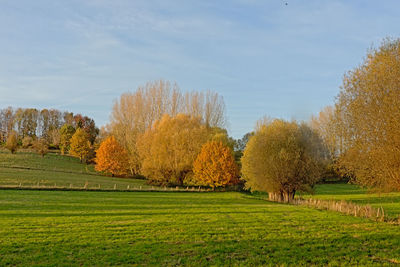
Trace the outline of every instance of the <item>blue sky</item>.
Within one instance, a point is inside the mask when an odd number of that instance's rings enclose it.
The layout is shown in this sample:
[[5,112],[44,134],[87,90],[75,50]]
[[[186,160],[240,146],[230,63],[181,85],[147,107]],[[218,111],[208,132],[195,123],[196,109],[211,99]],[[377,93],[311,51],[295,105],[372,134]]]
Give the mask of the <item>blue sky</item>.
[[400,37],[400,1],[270,0],[193,1],[109,0],[71,0],[67,1],[43,0],[0,0],[0,108],[8,106],[20,107],[55,108],[84,114],[93,117],[98,125],[107,124],[113,102],[124,92],[134,90],[140,85],[160,78],[177,82],[182,90],[213,90],[224,96],[227,107],[230,134],[237,138],[252,130],[256,121],[264,115],[287,119],[305,120],[325,106],[334,103],[344,73],[361,63],[368,49],[373,45],[378,45],[384,37]]

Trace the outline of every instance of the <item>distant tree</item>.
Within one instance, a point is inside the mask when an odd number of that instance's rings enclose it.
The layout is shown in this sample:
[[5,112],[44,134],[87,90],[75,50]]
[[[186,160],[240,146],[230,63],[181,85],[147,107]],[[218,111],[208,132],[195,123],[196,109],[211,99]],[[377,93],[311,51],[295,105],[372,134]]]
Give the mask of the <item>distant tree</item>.
[[7,136],[13,131],[15,124],[15,113],[12,107],[9,107],[4,109],[0,110],[0,136],[1,140],[0,141],[1,143],[5,143],[7,139]]
[[306,125],[299,125],[295,122],[288,122],[280,120],[275,120],[259,125],[254,135],[250,139],[245,149],[242,159],[242,173],[243,177],[246,182],[245,186],[253,191],[263,191],[268,192],[271,200],[288,202],[292,200],[296,191],[301,190],[305,190],[308,186],[312,186],[320,177],[324,165],[322,165],[327,153],[319,136]]
[[127,152],[116,140],[114,136],[110,136],[101,143],[99,148],[96,152],[96,158],[95,160],[96,164],[95,169],[102,172],[109,173],[113,176],[121,176],[129,174],[129,160]]
[[242,138],[237,140],[235,146],[235,150],[243,152],[250,138],[250,137],[254,135],[254,132],[248,132],[250,133],[246,133]]
[[327,106],[319,112],[318,116],[312,116],[310,124],[312,129],[314,129],[321,137],[328,148],[332,159],[338,156],[340,152],[340,137],[335,126],[335,108],[331,106]]
[[219,127],[211,127],[213,128],[209,128],[210,133],[210,137],[209,140],[212,141],[218,142],[222,142],[223,145],[229,147],[233,153],[236,143],[234,139],[228,135],[228,134],[227,130]]
[[71,125],[67,124],[64,124],[61,128],[59,132],[60,132],[60,144],[61,154],[63,154],[70,149],[71,139],[75,132],[75,128]]
[[190,116],[182,114],[178,114],[175,118],[168,115],[164,115],[161,120],[156,122],[153,127],[145,132],[138,140],[137,148],[142,161],[142,166],[141,170],[143,175],[153,182],[161,184],[175,184],[182,185],[187,177],[192,174],[192,169],[193,163],[201,149],[202,145],[209,139],[209,132],[206,126],[202,123],[200,118],[194,118]]
[[47,139],[48,143],[56,147],[59,147],[61,139],[60,132],[58,129],[51,129],[53,130],[49,130],[48,134],[48,138]]
[[380,47],[371,49],[362,64],[347,73],[344,77],[340,93],[337,98],[335,109],[336,128],[343,140],[343,149],[337,164],[344,173],[354,177],[356,182],[361,185],[385,191],[400,190],[400,78],[400,39],[385,39]]
[[13,154],[17,151],[18,145],[18,137],[16,132],[14,131],[13,130],[8,136],[6,144],[6,148]]
[[78,128],[72,137],[71,140],[69,153],[73,156],[80,158],[80,162],[86,161],[87,160],[87,156],[90,154],[91,150],[91,146],[87,134],[83,129],[79,128]]
[[29,136],[25,136],[22,140],[22,146],[23,148],[27,148],[33,145],[34,141],[32,137]]
[[197,157],[193,164],[193,170],[195,179],[200,185],[204,185],[211,186],[212,188],[234,184],[238,182],[238,167],[235,162],[233,155],[232,150],[220,141],[211,141],[203,145],[201,151]]
[[43,157],[48,153],[48,146],[47,142],[45,138],[41,138],[36,140],[35,141],[33,145],[33,146],[36,152]]
[[98,134],[99,134],[99,130],[96,126],[94,120],[86,116],[82,116],[81,114],[77,114],[72,118],[74,119],[74,123],[75,129],[80,128],[82,129],[87,133],[88,139],[92,145],[93,145],[95,141]]

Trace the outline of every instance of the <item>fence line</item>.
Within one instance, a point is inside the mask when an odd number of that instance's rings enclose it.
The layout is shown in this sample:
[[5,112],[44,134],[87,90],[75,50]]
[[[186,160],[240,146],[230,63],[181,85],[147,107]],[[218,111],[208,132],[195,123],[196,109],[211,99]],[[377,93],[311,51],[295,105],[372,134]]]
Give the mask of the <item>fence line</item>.
[[0,189],[9,189],[32,190],[38,190],[61,191],[99,191],[132,192],[195,192],[220,192],[227,191],[220,189],[214,191],[210,188],[182,187],[157,187],[153,186],[144,188],[140,185],[141,186],[123,185],[119,185],[115,184],[109,188],[103,187],[97,183],[93,186],[89,186],[89,182],[86,181],[83,185],[79,185],[75,186],[71,183],[68,185],[58,185],[55,182],[54,185],[36,183],[32,184],[21,184],[23,183],[8,185],[0,185]]
[[313,198],[306,199],[300,198],[295,198],[291,203],[295,205],[303,205],[309,207],[326,210],[334,211],[346,214],[352,216],[357,217],[368,218],[376,221],[396,223],[396,224],[400,224],[400,217],[396,218],[391,218],[386,215],[383,207],[374,208],[370,205],[359,205],[352,202],[348,202],[343,200],[339,201],[331,200],[311,199]]

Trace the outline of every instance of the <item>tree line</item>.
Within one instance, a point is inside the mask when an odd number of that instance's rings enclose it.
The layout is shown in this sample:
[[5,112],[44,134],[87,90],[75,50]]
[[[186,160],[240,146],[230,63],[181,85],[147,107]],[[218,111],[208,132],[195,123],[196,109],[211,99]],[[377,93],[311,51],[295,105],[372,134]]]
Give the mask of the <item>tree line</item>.
[[[70,150],[72,144],[74,148],[73,136],[77,133],[76,137],[82,136],[81,132],[83,133],[83,137],[87,143],[85,155],[88,156],[92,148],[94,157],[94,146],[96,139],[99,134],[99,129],[97,128],[93,119],[82,115],[66,111],[62,112],[55,109],[44,109],[40,110],[32,108],[15,108],[10,107],[0,110],[0,144],[4,144],[13,154],[19,147],[28,148],[35,148],[42,156],[47,153],[49,147],[56,149],[60,149],[62,154]],[[72,154],[78,149],[72,149]]]
[[[108,139],[101,144],[97,154],[97,170],[107,172],[113,175],[128,175],[132,176],[143,175],[152,183],[162,185],[208,185],[214,187],[222,185],[237,184],[239,180],[237,163],[235,162],[234,141],[228,134],[224,127],[226,122],[225,111],[225,104],[222,97],[212,91],[202,92],[193,91],[183,93],[176,83],[160,80],[154,82],[150,82],[131,93],[125,93],[114,103],[110,123],[106,128]],[[206,179],[200,174],[209,170],[204,169],[204,164],[208,164],[220,172],[226,172],[226,175],[220,175],[210,176]],[[212,153],[213,157],[209,158],[201,155]],[[224,157],[225,161],[219,163],[220,157]],[[197,162],[197,167],[194,171],[194,162]]]
[[[313,116],[308,122],[287,121],[265,117],[258,121],[254,131],[247,134],[240,140],[235,140],[227,135],[224,98],[214,92],[182,92],[176,83],[161,80],[148,83],[134,91],[123,94],[114,104],[109,124],[101,131],[95,160],[96,170],[115,176],[144,176],[151,183],[162,185],[193,185],[217,187],[242,183],[248,190],[269,192],[270,199],[280,201],[291,201],[297,191],[311,191],[316,182],[327,177],[342,177],[360,185],[383,191],[400,190],[400,40],[385,39],[380,47],[371,49],[361,65],[346,73],[334,106],[325,107],[317,116]],[[52,141],[54,131],[60,135],[60,147],[62,151],[67,150],[82,160],[86,158],[98,134],[94,121],[86,117],[66,115],[56,111],[14,110],[9,108],[1,111],[0,126],[2,138],[15,131],[15,139],[36,136]]]

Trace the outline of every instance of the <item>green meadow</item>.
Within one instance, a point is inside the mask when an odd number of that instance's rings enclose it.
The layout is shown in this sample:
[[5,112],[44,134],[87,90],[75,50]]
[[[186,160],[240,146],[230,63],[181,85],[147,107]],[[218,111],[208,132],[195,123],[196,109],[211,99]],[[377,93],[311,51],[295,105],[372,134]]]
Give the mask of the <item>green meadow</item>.
[[27,151],[17,152],[16,154],[12,154],[4,150],[0,150],[0,186],[17,186],[21,184],[23,186],[37,186],[38,184],[44,186],[73,187],[82,188],[87,184],[88,188],[113,189],[115,185],[117,189],[137,188],[147,189],[153,187],[146,184],[145,180],[109,177],[96,173],[93,165],[81,164],[77,158],[68,156],[64,156],[54,153],[49,153],[43,158],[37,154]]
[[[116,192],[14,190],[0,190],[0,266],[108,266],[112,265],[163,266],[187,265],[191,266],[230,265],[234,266],[319,265],[363,265],[390,266],[400,264],[400,231],[398,225],[349,216],[340,213],[287,204],[274,203],[261,199],[259,195],[236,192]],[[15,156],[3,151],[0,154],[0,185],[6,185],[23,183],[27,185],[38,183],[50,186],[54,184],[66,186],[71,183],[83,186],[86,181],[91,185],[101,184],[101,188],[110,189],[116,184],[121,189],[128,185],[149,188],[143,180],[106,177],[95,173],[92,165],[81,164],[74,158],[50,153],[43,158],[30,152],[18,152]],[[352,201],[361,204],[371,204],[383,208],[393,216],[400,214],[400,194],[370,194],[356,186],[345,184],[317,185],[315,195],[303,197]]]
[[194,266],[211,265],[317,265],[392,265],[400,263],[400,232],[398,226],[348,216],[333,212],[319,210],[298,206],[274,203],[254,198],[250,195],[236,192],[214,193],[109,192],[42,191],[4,190],[0,192],[0,265],[84,266],[93,265],[99,266],[116,265],[175,265],[182,264]]

